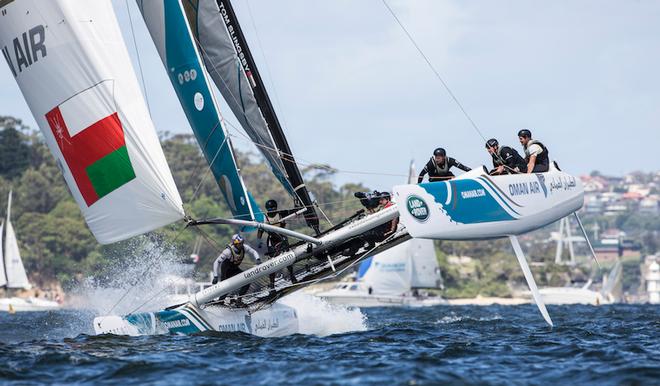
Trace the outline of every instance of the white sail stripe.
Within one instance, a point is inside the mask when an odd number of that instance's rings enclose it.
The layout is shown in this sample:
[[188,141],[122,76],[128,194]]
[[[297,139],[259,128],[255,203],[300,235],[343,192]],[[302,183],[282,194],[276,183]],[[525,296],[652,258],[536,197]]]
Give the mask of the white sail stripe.
[[452,186],[450,182],[449,181],[445,181],[445,183],[447,187],[447,197],[444,205],[447,206],[450,204],[452,196]]

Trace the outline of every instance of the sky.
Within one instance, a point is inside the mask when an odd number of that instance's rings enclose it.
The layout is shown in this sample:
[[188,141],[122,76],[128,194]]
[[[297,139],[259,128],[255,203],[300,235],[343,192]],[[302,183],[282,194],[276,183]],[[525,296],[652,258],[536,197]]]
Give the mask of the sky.
[[[550,155],[567,173],[584,174],[593,170],[619,175],[635,170],[660,171],[660,60],[660,1],[569,0],[547,1],[511,0],[494,1],[478,0],[386,0],[487,139],[494,136],[502,143],[519,148],[516,133],[521,128],[529,128],[549,149]],[[445,147],[449,155],[472,167],[490,163],[482,138],[471,125],[380,0],[349,1],[267,0],[233,1],[241,23],[295,155],[299,162],[328,164],[341,171],[332,180],[337,184],[360,182],[380,191],[404,182],[411,158],[421,167],[436,147]],[[191,132],[134,1],[112,0],[136,70],[138,54],[143,70],[146,93],[157,130],[179,133]],[[35,128],[37,126],[7,66],[0,64],[0,115],[14,115]],[[238,126],[228,107],[222,102],[220,108],[226,120]],[[236,148],[257,151],[250,143],[235,139]],[[131,12],[136,42],[134,46],[127,6]]]

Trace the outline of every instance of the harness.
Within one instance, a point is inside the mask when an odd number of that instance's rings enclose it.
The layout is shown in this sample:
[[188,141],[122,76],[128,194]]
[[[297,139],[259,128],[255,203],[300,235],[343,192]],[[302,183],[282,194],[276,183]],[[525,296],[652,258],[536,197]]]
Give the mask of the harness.
[[242,262],[244,258],[245,252],[245,248],[243,248],[239,254],[235,253],[233,246],[229,245],[227,245],[228,248],[231,254],[231,256],[229,259],[230,262],[235,265],[240,265]]
[[[430,159],[431,164],[434,166],[434,171],[436,176],[443,176],[448,174],[450,169],[449,160],[448,158],[445,158],[445,161],[444,166],[441,167],[435,160],[433,156]],[[431,170],[429,170],[429,174],[431,174]]]

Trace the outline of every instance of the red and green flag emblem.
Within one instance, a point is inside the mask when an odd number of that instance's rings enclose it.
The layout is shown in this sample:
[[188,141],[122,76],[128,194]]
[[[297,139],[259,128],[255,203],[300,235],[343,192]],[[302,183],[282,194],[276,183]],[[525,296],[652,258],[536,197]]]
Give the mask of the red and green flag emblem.
[[88,207],[103,197],[119,188],[135,178],[136,176],[127,151],[123,129],[117,111],[95,122],[72,135],[64,118],[59,106],[46,113],[46,117],[60,149],[78,187]]

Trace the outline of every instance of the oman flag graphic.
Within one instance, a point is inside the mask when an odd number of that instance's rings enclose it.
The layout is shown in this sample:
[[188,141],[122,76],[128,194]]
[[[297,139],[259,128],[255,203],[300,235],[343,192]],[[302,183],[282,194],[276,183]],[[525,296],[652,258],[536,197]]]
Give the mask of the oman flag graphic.
[[122,125],[115,108],[104,102],[105,87],[98,85],[78,94],[46,113],[46,118],[79,190],[88,207],[103,197],[136,178],[135,173],[128,154]]

